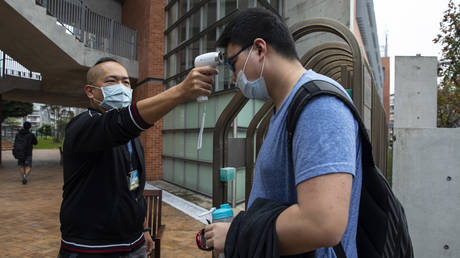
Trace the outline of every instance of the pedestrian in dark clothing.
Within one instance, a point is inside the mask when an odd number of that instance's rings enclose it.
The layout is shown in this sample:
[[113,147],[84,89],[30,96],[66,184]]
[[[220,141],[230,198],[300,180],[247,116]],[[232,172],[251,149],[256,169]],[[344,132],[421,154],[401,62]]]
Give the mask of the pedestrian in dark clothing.
[[33,145],[37,145],[37,140],[34,134],[30,132],[31,124],[30,122],[23,122],[23,128],[16,134],[14,143],[13,152],[14,157],[18,160],[19,171],[23,184],[27,184],[27,179],[31,171],[32,163],[32,153]]

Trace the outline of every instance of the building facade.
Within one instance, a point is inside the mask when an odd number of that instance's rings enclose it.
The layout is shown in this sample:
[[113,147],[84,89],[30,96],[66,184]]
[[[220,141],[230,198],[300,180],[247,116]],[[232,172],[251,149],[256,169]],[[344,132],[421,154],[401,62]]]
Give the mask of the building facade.
[[[9,51],[28,63],[32,70],[41,70],[46,82],[29,87],[40,93],[43,101],[76,103],[83,107],[88,101],[81,90],[84,80],[84,73],[102,55],[115,57],[126,67],[133,81],[133,97],[135,101],[155,95],[182,81],[194,65],[194,58],[200,54],[224,50],[216,48],[216,41],[226,24],[237,11],[253,7],[267,8],[283,17],[289,26],[309,18],[325,17],[337,20],[353,32],[362,50],[364,58],[368,64],[363,80],[371,87],[366,88],[369,99],[374,81],[381,97],[383,72],[378,51],[378,44],[372,0],[161,0],[139,1],[113,0],[83,1],[76,5],[56,0],[57,6],[45,6],[46,1],[36,1],[41,7],[30,6],[26,3],[12,1],[8,3],[9,17],[22,21],[26,15],[31,21],[35,16],[28,16],[24,10],[34,10],[38,16],[42,13],[55,14],[61,27],[48,30],[56,21],[51,18],[34,27],[28,25],[33,22],[21,24],[22,28],[44,36],[40,44],[46,45],[47,55],[42,51],[28,52],[23,48],[0,41]],[[151,181],[161,179],[208,196],[212,195],[213,131],[217,120],[226,106],[237,91],[231,81],[231,72],[222,65],[215,79],[214,91],[208,101],[201,104],[191,101],[177,107],[140,136],[145,152],[147,180]],[[233,122],[232,137],[244,138],[250,121],[264,103],[250,100]],[[337,37],[321,33],[303,37],[295,43],[300,58],[315,45],[328,41],[342,41]],[[244,198],[245,168],[241,167],[237,169],[237,200]],[[197,151],[198,132],[204,110],[206,114],[203,138],[203,147]],[[8,94],[9,98],[31,99],[18,90],[14,93]],[[371,121],[370,101],[363,110],[366,121]],[[66,7],[81,15],[67,16]],[[103,47],[98,48],[91,45],[99,42]],[[54,58],[49,58],[54,53],[60,53]],[[128,49],[129,55],[121,51]],[[122,36],[124,30],[128,36]],[[17,29],[8,32],[16,33]],[[115,30],[121,26],[123,30]],[[56,43],[50,45],[49,40]]]

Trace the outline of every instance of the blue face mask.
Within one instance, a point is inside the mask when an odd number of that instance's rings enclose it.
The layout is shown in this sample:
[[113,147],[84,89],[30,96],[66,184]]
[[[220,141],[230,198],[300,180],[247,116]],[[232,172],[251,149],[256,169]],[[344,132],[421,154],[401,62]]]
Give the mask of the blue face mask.
[[253,81],[248,81],[248,80],[244,72],[247,63],[250,55],[253,49],[251,48],[244,65],[243,69],[238,72],[236,83],[238,88],[240,89],[244,96],[250,99],[257,99],[266,100],[270,98],[267,89],[266,84],[262,76],[264,67],[265,58],[264,58],[261,71],[260,76],[257,80]]
[[104,87],[97,87],[89,85],[91,87],[101,89],[104,97],[103,101],[101,101],[94,99],[97,103],[107,111],[109,110],[122,108],[130,105],[132,100],[132,89],[122,84],[113,85]]

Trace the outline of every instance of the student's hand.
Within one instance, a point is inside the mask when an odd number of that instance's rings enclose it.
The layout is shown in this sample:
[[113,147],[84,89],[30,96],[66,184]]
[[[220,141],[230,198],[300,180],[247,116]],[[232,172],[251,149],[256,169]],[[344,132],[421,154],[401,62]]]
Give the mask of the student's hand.
[[212,223],[214,224],[206,225],[205,230],[205,235],[206,243],[207,247],[214,247],[215,254],[217,255],[224,252],[224,251],[226,236],[230,226],[230,223]]
[[214,75],[218,74],[218,70],[210,66],[206,66],[202,67],[199,67],[192,69],[184,80],[176,86],[180,92],[181,95],[184,101],[189,100],[193,100],[202,95],[207,96],[211,94],[212,87],[214,82],[213,77]]
[[150,255],[153,249],[153,244],[154,244],[149,232],[144,232],[144,237],[145,241],[146,249],[147,256]]

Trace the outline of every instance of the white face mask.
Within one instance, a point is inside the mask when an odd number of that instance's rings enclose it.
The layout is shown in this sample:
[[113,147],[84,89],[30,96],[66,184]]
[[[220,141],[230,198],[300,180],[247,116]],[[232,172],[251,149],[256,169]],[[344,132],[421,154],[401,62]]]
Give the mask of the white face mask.
[[245,68],[252,51],[253,47],[252,46],[250,51],[245,62],[243,69],[239,71],[236,82],[237,86],[241,91],[245,97],[252,99],[257,99],[266,100],[270,98],[267,89],[266,84],[262,76],[264,67],[265,56],[264,58],[261,71],[260,76],[257,80],[253,81],[249,81],[244,73]]
[[94,88],[101,89],[104,97],[103,101],[101,101],[94,99],[97,103],[107,111],[113,109],[117,109],[129,106],[131,104],[132,96],[132,89],[122,84],[115,84],[117,85],[112,85],[104,87],[97,87],[90,85],[89,86]]

